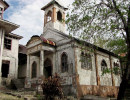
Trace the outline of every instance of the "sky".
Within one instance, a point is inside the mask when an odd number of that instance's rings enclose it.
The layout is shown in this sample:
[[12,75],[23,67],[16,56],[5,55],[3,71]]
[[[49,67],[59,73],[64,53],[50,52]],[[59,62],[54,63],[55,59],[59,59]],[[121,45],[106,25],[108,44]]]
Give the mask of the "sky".
[[[44,17],[44,11],[43,11],[40,9],[52,0],[4,0],[11,6],[5,11],[4,15],[4,19],[14,23],[20,25],[20,27],[11,33],[13,33],[24,37],[19,42],[19,43],[25,45],[26,45],[27,41],[32,37],[30,36],[37,35],[41,35],[43,33]],[[60,0],[65,7],[67,7],[72,4],[74,0]]]

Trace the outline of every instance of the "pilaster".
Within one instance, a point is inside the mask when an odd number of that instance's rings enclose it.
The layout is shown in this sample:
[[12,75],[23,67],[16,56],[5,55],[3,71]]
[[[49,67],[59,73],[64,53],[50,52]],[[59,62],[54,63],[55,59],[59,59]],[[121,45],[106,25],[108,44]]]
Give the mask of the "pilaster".
[[112,60],[110,54],[109,56],[110,64],[111,72],[112,84],[112,86],[115,86],[115,83],[112,70]]
[[30,55],[28,53],[27,58],[27,64],[26,77],[29,78],[30,77],[31,79],[30,74]]
[[56,22],[56,9],[57,8],[53,7],[53,11],[52,18],[52,22]]
[[100,79],[98,71],[98,66],[97,55],[96,51],[94,52],[95,56],[95,63],[96,71],[97,83],[98,87],[100,84]]

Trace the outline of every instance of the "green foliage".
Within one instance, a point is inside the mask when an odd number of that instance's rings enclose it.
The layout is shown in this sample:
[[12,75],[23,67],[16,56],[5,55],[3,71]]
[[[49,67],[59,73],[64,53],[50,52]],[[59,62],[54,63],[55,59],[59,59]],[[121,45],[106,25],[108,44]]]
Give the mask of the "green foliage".
[[[125,40],[126,34],[125,26],[128,18],[129,6],[129,1],[127,0],[97,0],[75,0],[71,8],[72,8],[71,12],[67,14],[67,19],[66,21],[68,28],[69,31],[72,36],[80,37],[82,39],[93,43],[92,39],[99,37],[99,36],[105,40],[114,39],[116,40],[116,37],[123,37]],[[114,3],[115,1],[116,5]],[[120,13],[118,11],[119,9]]]
[[119,75],[120,74],[120,70],[119,67],[114,67],[113,70],[113,72],[115,75]]
[[114,52],[116,54],[126,53],[127,51],[127,46],[124,39],[120,38],[116,38],[118,39],[114,39],[108,42],[107,46],[109,51]]
[[43,84],[41,85],[43,90],[43,95],[45,95],[46,99],[47,100],[49,100],[55,97],[56,96],[61,97],[59,98],[63,98],[63,93],[61,83],[61,78],[57,75],[59,74],[55,74],[55,75],[44,80]]
[[109,68],[105,68],[102,72],[102,76],[106,74],[107,74],[111,73],[111,69]]

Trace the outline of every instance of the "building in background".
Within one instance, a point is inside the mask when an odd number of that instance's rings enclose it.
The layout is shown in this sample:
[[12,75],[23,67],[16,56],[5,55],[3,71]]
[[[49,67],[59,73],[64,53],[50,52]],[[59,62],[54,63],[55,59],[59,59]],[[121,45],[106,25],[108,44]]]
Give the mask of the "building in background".
[[11,33],[11,32],[19,27],[20,26],[13,23],[3,19],[3,16],[4,12],[9,6],[7,2],[3,0],[0,0],[0,85],[2,85],[3,81],[6,81],[6,79],[11,78],[17,78],[18,66],[18,56],[19,40],[23,37],[18,35]]

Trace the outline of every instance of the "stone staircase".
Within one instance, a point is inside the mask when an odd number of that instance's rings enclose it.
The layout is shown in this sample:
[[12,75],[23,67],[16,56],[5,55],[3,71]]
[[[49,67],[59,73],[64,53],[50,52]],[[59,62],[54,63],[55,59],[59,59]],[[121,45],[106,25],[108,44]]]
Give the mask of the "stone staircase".
[[22,79],[14,79],[12,80],[12,84],[14,84],[17,89],[21,89],[24,88],[24,80]]

